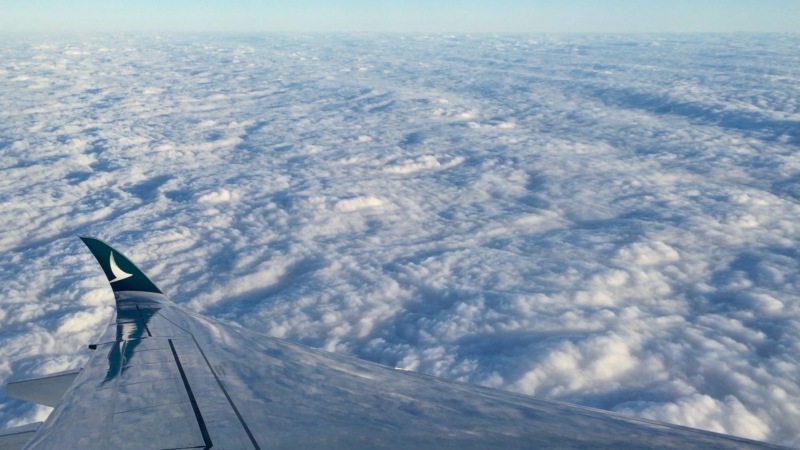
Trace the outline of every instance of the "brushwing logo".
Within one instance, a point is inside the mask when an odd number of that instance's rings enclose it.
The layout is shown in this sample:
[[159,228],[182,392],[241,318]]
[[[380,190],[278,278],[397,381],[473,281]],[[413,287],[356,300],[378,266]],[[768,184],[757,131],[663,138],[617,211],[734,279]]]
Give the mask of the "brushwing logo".
[[115,278],[112,280],[110,280],[110,283],[114,283],[121,280],[128,278],[132,276],[132,274],[124,272],[123,270],[119,268],[115,261],[113,251],[110,254],[110,267],[113,274]]

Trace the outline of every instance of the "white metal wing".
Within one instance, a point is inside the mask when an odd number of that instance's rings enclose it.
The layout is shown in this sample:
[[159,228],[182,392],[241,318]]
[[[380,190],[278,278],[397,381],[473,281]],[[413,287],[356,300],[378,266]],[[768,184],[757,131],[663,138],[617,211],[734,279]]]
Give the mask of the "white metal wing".
[[370,448],[458,449],[489,448],[728,448],[733,449],[778,448],[767,444],[676,426],[630,418],[612,413],[401,371],[342,355],[324,352],[211,320],[172,303],[140,270],[121,254],[98,239],[82,238],[99,262],[110,282],[116,299],[116,313],[92,355],[45,423],[36,430],[25,449],[108,448],[165,449]]

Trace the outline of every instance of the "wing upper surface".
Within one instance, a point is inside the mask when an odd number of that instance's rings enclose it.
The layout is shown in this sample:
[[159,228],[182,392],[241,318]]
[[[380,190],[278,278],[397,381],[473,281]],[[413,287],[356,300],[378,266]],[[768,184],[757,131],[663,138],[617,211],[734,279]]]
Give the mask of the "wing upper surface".
[[126,273],[131,284],[147,290],[114,290],[118,310],[86,367],[27,448],[390,448],[612,448],[778,448],[770,445],[687,428],[634,419],[615,414],[397,370],[350,357],[317,350],[211,320],[173,304],[152,284],[142,283],[138,271],[121,253],[94,239],[89,246],[111,281]]

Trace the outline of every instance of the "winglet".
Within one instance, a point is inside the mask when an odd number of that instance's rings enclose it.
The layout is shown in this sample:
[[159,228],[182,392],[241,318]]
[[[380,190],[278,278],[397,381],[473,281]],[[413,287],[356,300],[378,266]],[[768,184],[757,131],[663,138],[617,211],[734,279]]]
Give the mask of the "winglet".
[[162,292],[126,257],[121,253],[104,242],[98,239],[90,237],[79,237],[89,249],[95,257],[105,273],[114,292],[125,291],[133,291],[148,292],[162,294]]

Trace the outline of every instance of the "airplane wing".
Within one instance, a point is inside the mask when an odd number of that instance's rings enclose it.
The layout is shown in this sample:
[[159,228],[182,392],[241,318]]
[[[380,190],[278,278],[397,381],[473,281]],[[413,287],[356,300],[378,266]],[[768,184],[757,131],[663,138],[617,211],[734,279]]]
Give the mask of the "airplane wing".
[[[720,448],[734,449],[779,448],[767,444],[688,428],[631,418],[608,412],[445,380],[383,366],[342,355],[325,352],[215,321],[173,304],[131,261],[101,240],[82,237],[110,282],[116,301],[116,313],[99,342],[90,346],[96,351],[71,384],[45,423],[22,431],[34,434],[25,449],[95,449],[126,448],[145,449],[402,448],[413,449],[534,448]],[[24,381],[14,389],[25,392]]]

